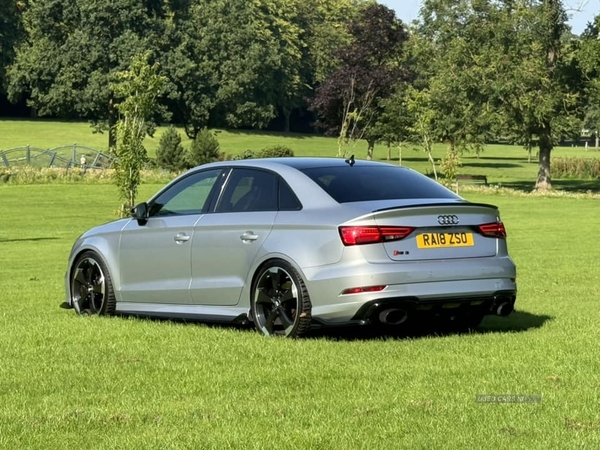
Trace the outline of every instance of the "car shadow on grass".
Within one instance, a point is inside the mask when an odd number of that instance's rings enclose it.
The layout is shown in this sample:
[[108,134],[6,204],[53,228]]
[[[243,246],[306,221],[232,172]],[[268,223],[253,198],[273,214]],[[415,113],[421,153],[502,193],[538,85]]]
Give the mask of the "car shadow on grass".
[[[438,337],[465,334],[509,333],[522,332],[542,327],[547,321],[555,319],[551,316],[545,315],[538,315],[522,311],[515,311],[509,317],[487,316],[478,328],[469,330],[458,330],[454,329],[446,323],[423,321],[417,323],[405,324],[396,326],[378,325],[326,327],[310,329],[303,338],[310,339],[322,339],[336,341],[358,341],[398,339],[396,340]],[[210,328],[232,329],[253,333],[257,332],[251,323],[230,323],[210,322],[187,318],[167,318],[141,314],[119,313],[114,317],[135,320],[142,320],[204,326]]]
[[338,341],[405,339],[427,338],[466,334],[512,333],[519,332],[524,332],[542,327],[547,322],[555,318],[546,314],[538,315],[523,311],[515,311],[509,317],[486,316],[478,328],[467,330],[457,330],[447,323],[423,321],[412,323],[407,322],[401,325],[393,326],[361,326],[315,329],[306,334],[308,338],[324,339]]

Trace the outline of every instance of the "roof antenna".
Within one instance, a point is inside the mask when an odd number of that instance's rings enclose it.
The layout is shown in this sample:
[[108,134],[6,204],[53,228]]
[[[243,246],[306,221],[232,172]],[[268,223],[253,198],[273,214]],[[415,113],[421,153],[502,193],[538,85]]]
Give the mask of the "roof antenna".
[[351,167],[355,164],[355,160],[354,155],[351,155],[350,158],[345,160],[345,162],[351,166]]

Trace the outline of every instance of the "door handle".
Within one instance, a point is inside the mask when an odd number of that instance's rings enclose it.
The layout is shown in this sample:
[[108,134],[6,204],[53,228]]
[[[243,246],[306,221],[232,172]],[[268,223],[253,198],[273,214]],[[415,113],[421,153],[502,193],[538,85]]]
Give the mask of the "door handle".
[[190,237],[190,236],[185,233],[178,233],[174,236],[174,240],[179,244],[180,244],[184,242],[189,241]]
[[240,237],[243,242],[248,242],[257,240],[259,236],[251,231],[247,231],[240,236]]

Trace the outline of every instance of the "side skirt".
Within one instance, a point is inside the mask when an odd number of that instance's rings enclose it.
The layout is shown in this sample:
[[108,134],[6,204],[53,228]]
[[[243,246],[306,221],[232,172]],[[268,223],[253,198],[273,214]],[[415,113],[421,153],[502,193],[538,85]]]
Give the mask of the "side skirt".
[[248,324],[248,308],[240,307],[214,306],[188,305],[160,304],[148,303],[137,303],[117,302],[116,309],[116,314],[129,315],[149,316],[172,319],[186,319],[196,321],[241,324]]

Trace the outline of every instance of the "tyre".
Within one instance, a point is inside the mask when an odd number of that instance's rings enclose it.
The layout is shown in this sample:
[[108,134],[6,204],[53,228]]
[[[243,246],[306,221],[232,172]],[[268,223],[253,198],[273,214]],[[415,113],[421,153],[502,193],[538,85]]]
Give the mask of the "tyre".
[[259,269],[252,289],[251,308],[251,313],[256,329],[260,332],[268,336],[300,337],[309,329],[311,321],[311,304],[309,295],[304,282],[299,274],[290,264],[283,260],[276,259],[268,262]]
[[97,253],[90,251],[86,251],[77,258],[73,266],[70,283],[71,291],[71,302],[73,306],[79,314],[111,315],[115,312],[116,306],[116,302],[109,272],[104,262]]

